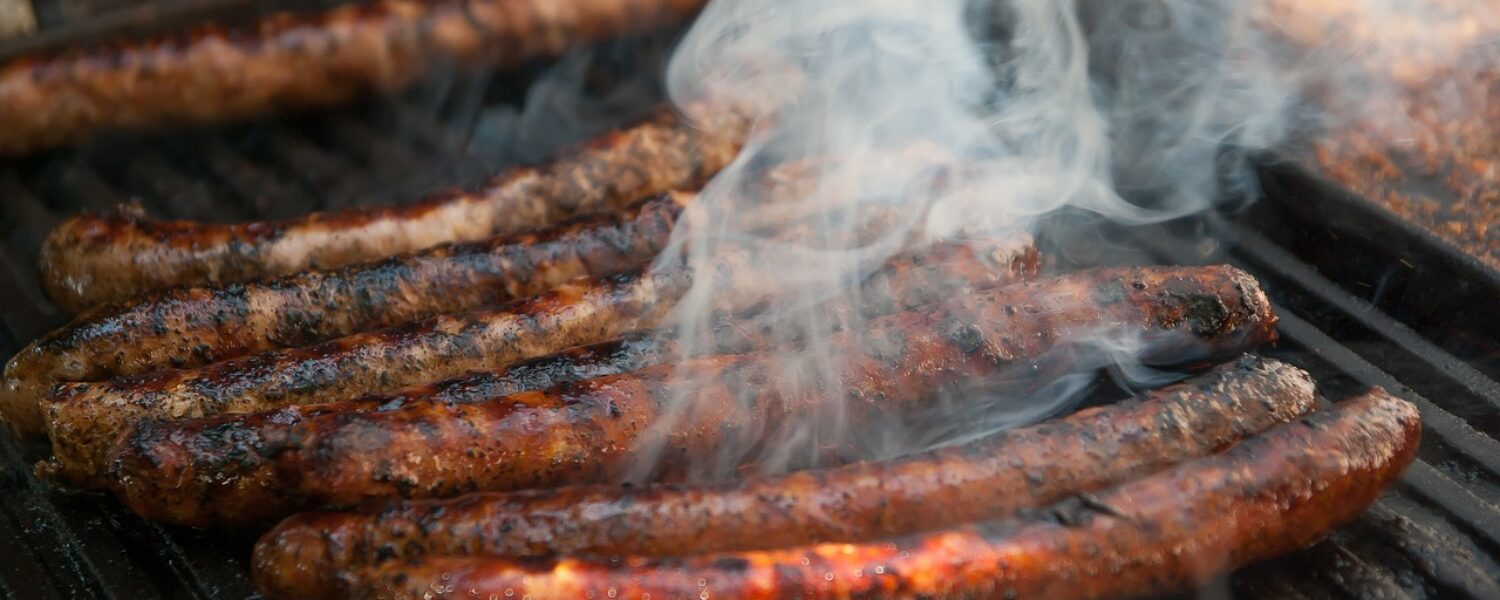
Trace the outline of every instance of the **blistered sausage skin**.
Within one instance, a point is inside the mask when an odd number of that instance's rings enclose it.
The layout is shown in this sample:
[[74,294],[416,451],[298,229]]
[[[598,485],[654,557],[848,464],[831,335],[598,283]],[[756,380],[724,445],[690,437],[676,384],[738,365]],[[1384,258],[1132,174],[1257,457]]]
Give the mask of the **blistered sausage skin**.
[[399,327],[358,334],[307,347],[265,352],[189,370],[170,370],[100,382],[62,383],[41,402],[54,455],[37,472],[52,481],[87,488],[103,487],[107,453],[121,434],[142,421],[250,413],[290,406],[346,400],[516,361],[614,337],[659,320],[689,285],[682,274],[652,277],[639,272],[576,280],[492,312],[443,315]]
[[591,486],[506,493],[483,493],[443,501],[412,501],[373,512],[300,514],[283,521],[257,544],[253,561],[258,589],[271,598],[323,598],[335,593],[329,573],[388,560],[427,556],[471,555],[512,557],[574,555],[622,556],[635,555],[665,556],[789,547],[829,541],[858,542],[1010,517],[1020,510],[1044,506],[1070,495],[1096,491],[1220,449],[1257,432],[1304,415],[1315,407],[1314,384],[1306,372],[1272,360],[1246,357],[1201,376],[1117,405],[1085,410],[1065,418],[959,446],[886,462],[860,464],[717,486]]
[[646,196],[676,189],[695,189],[735,157],[745,132],[745,122],[732,111],[704,111],[714,122],[690,124],[665,111],[638,126],[600,136],[550,164],[509,170],[480,184],[439,192],[410,204],[313,214],[284,221],[223,224],[155,220],[130,211],[75,216],[59,225],[43,243],[40,260],[44,286],[53,301],[70,312],[178,285],[200,286],[244,282],[315,269],[329,269],[454,242],[476,241],[495,236],[545,227],[581,214],[616,209]]
[[1378,390],[1242,442],[1221,454],[1188,462],[1161,473],[1052,507],[1049,519],[999,524],[985,530],[964,528],[891,542],[828,544],[776,550],[710,554],[681,559],[627,557],[616,562],[581,559],[523,562],[498,558],[437,558],[358,569],[345,575],[351,598],[474,598],[499,597],[664,599],[875,598],[999,597],[1060,599],[1133,598],[1185,590],[1208,582],[1229,570],[1301,548],[1356,517],[1388,487],[1414,458],[1420,438],[1420,417],[1412,405]]
[[[574,279],[540,294],[515,301],[493,311],[447,314],[391,328],[356,334],[307,347],[268,351],[189,370],[169,370],[105,381],[58,384],[41,403],[54,456],[40,466],[37,473],[54,481],[87,488],[103,488],[107,454],[121,434],[142,420],[194,418],[229,413],[250,413],[297,405],[340,401],[449,377],[609,339],[656,323],[689,288],[691,279],[683,269],[649,273],[637,270],[621,274]],[[724,258],[753,290],[771,290],[770,281],[746,266],[743,254]]]
[[[617,480],[639,466],[636,449],[655,443],[659,478],[671,475],[676,467],[712,454],[743,431],[762,429],[811,414],[830,396],[841,398],[851,423],[873,413],[916,409],[955,383],[997,376],[1041,383],[1078,366],[1070,341],[1085,333],[1141,339],[1146,362],[1171,362],[1237,355],[1274,337],[1275,318],[1255,279],[1228,266],[1189,268],[1130,268],[1091,270],[1044,280],[984,290],[934,305],[873,320],[861,328],[827,337],[818,352],[841,358],[830,377],[797,378],[798,365],[776,352],[705,357],[462,405],[417,404],[391,411],[338,415],[304,421],[291,433],[294,449],[276,456],[280,472],[296,480],[296,493],[324,506],[350,506],[377,499],[442,497],[479,490],[502,491]],[[692,410],[675,411],[675,401],[691,396]],[[809,379],[799,386],[771,385]]]
[[453,244],[327,271],[309,271],[260,282],[208,287],[177,288],[94,309],[27,346],[6,365],[2,413],[13,430],[30,433],[44,430],[39,401],[57,382],[97,381],[123,375],[141,375],[167,368],[190,368],[271,349],[300,347],[364,331],[389,327],[438,315],[491,307],[510,300],[537,294],[578,276],[613,274],[640,267],[663,249],[680,214],[697,196],[686,193],[671,193],[639,202],[620,212],[582,217],[539,232],[501,236],[484,241]]
[[0,68],[0,155],[13,155],[75,142],[101,130],[149,128],[242,119],[282,110],[339,105],[375,92],[397,91],[412,84],[435,66],[508,66],[558,54],[571,47],[683,21],[701,9],[704,0],[378,0],[317,12],[272,14],[241,27],[202,25],[181,32],[15,59]]
[[[387,395],[261,413],[142,423],[114,448],[109,461],[111,485],[123,503],[151,519],[197,526],[243,525],[286,515],[297,505],[281,486],[272,457],[290,448],[287,437],[294,425],[323,416],[364,411],[388,411],[419,402],[463,404],[605,375],[619,374],[682,356],[672,339],[650,332],[637,332],[612,341],[515,363],[497,371],[480,372]],[[854,302],[831,302],[818,308],[825,324],[845,322],[844,311],[866,319],[1034,276],[1041,260],[1027,236],[993,242],[944,243],[893,257],[860,284]],[[747,314],[716,327],[710,343],[726,353],[764,349],[777,342],[759,319]],[[754,294],[741,294],[739,303],[758,299]],[[756,278],[762,294],[775,291]],[[423,376],[442,370],[430,369]]]

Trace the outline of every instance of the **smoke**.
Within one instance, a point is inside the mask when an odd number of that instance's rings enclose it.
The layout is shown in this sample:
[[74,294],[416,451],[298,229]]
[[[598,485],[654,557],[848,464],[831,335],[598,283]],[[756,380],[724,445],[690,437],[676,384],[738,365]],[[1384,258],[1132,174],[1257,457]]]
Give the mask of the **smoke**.
[[[941,240],[997,238],[1023,231],[1087,244],[1088,240],[1049,230],[1062,216],[1085,214],[1109,223],[1150,224],[1202,212],[1222,202],[1255,198],[1252,158],[1351,108],[1307,101],[1320,85],[1370,92],[1378,88],[1368,77],[1355,84],[1327,76],[1359,58],[1378,62],[1389,57],[1360,47],[1320,47],[1313,30],[1282,27],[1300,13],[1321,10],[1326,25],[1348,17],[1405,13],[1394,0],[1328,0],[1308,9],[1286,0],[1004,0],[976,1],[716,0],[708,6],[673,54],[667,73],[668,95],[688,117],[711,123],[713,111],[741,111],[756,124],[741,157],[705,188],[692,215],[681,223],[657,268],[691,268],[694,285],[671,319],[686,359],[714,352],[700,341],[719,319],[738,275],[714,267],[722,255],[754,248],[757,264],[794,292],[756,318],[771,322],[788,379],[767,384],[792,389],[814,382],[834,390],[842,361],[828,333],[860,331],[861,322],[827,323],[813,307],[857,293],[857,283],[892,255]],[[1070,339],[1079,370],[1022,390],[976,381],[935,404],[936,418],[900,415],[882,426],[851,431],[841,394],[830,393],[820,413],[773,430],[749,431],[723,452],[699,458],[698,475],[717,478],[750,461],[767,472],[818,462],[821,449],[874,444],[878,455],[952,443],[1056,414],[1096,386],[1098,369],[1106,368],[1122,386],[1155,386],[1178,377],[1142,366],[1143,340]],[[801,208],[776,225],[743,216],[770,206]],[[672,416],[691,414],[696,398],[689,381],[670,403]],[[766,195],[768,174],[790,165],[797,181]],[[650,464],[660,443],[642,453]],[[882,215],[872,235],[869,214]],[[1337,103],[1356,104],[1351,93]]]
[[[484,110],[474,122],[471,144],[473,150],[490,160],[491,166],[538,163],[553,157],[569,146],[645,117],[659,105],[663,95],[660,71],[665,65],[671,48],[670,39],[662,35],[617,39],[591,47],[575,49],[542,70],[526,85],[497,87],[526,89],[525,96],[514,101],[518,108],[502,105]],[[483,88],[460,98],[476,107],[486,106]]]

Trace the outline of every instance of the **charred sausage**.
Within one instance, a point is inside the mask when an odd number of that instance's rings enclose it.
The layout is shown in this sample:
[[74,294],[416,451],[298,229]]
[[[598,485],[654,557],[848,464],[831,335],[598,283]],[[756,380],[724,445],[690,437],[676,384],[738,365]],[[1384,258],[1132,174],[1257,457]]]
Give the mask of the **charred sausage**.
[[73,313],[96,305],[178,285],[210,285],[244,282],[314,269],[326,269],[420,250],[444,243],[472,241],[544,227],[581,214],[621,208],[628,203],[653,194],[698,187],[736,155],[746,127],[733,111],[704,112],[718,120],[693,126],[666,111],[635,127],[601,136],[548,165],[512,169],[475,186],[441,191],[409,205],[319,213],[285,221],[224,224],[153,220],[130,211],[75,216],[58,226],[43,243],[40,260],[44,286],[54,302]]
[[0,68],[0,155],[13,155],[74,142],[100,130],[149,128],[186,123],[209,123],[253,117],[280,110],[338,105],[371,93],[401,90],[436,65],[507,66],[562,53],[566,48],[684,20],[699,11],[704,0],[380,0],[311,13],[275,13],[243,27],[199,26],[183,32],[15,59]]
[[718,486],[581,487],[508,493],[475,494],[454,500],[409,502],[371,513],[304,513],[285,520],[257,543],[253,561],[258,588],[272,598],[315,598],[336,594],[329,573],[394,558],[459,555],[519,557],[592,554],[665,556],[789,547],[829,541],[865,541],[1014,516],[1017,510],[1037,507],[1153,473],[1179,462],[1214,452],[1252,434],[1306,414],[1315,407],[1314,384],[1306,372],[1273,360],[1245,357],[1196,378],[1117,405],[1086,410],[1060,420],[996,435],[979,441],[883,463],[866,463]]
[[[658,478],[673,475],[677,467],[719,450],[739,432],[767,428],[812,414],[831,394],[843,399],[851,422],[874,413],[917,408],[954,383],[999,376],[1042,384],[1056,375],[1079,368],[1070,341],[1083,334],[1139,336],[1147,362],[1171,362],[1237,355],[1274,337],[1275,318],[1255,279],[1231,267],[1129,268],[1095,270],[977,292],[942,303],[873,320],[864,327],[828,337],[818,350],[842,358],[831,377],[797,378],[799,368],[779,353],[709,356],[473,403],[454,405],[422,403],[391,411],[336,415],[303,421],[291,433],[293,449],[276,456],[281,475],[296,481],[296,493],[324,506],[348,506],[375,499],[441,497],[479,490],[501,491],[616,480],[640,466],[636,451],[644,444],[659,444]],[[692,410],[675,411],[674,400],[692,396]]]
[[581,218],[541,232],[501,236],[484,241],[453,244],[329,271],[309,271],[261,282],[208,287],[176,288],[137,299],[99,307],[26,347],[6,365],[2,413],[14,431],[41,432],[43,425],[38,401],[58,382],[97,381],[121,375],[149,374],[164,368],[189,368],[270,349],[296,347],[448,313],[491,307],[512,299],[540,293],[577,276],[613,274],[640,267],[663,249],[682,210],[696,198],[693,194],[673,193],[642,201],[624,211]]
[[1052,507],[1047,519],[965,528],[891,542],[813,545],[787,549],[703,555],[685,559],[627,558],[614,562],[567,558],[544,563],[495,558],[437,558],[358,569],[346,574],[350,598],[518,597],[555,598],[854,598],[1014,597],[1067,599],[1140,597],[1188,589],[1234,568],[1301,548],[1362,513],[1414,458],[1420,436],[1420,417],[1412,405],[1378,390],[1324,412],[1280,426],[1215,456],[1199,459],[1094,496],[1085,495]]
[[[357,391],[376,392],[500,365],[655,324],[687,286],[686,278],[670,276],[617,276],[590,286],[575,283],[499,312],[440,318],[425,324],[344,339],[318,347],[222,363],[182,376],[163,393],[159,375],[137,382],[86,385],[102,392],[88,399],[69,397],[50,422],[77,422],[93,431],[68,436],[103,449],[114,436],[100,433],[98,423],[121,418],[127,409],[153,414],[234,412],[354,398]],[[124,503],[150,518],[197,526],[226,526],[286,515],[291,499],[276,485],[274,465],[265,458],[285,448],[285,434],[307,415],[392,409],[414,402],[465,403],[638,368],[680,356],[669,338],[642,332],[617,341],[577,349],[386,396],[254,414],[143,424],[114,449],[109,480]],[[867,318],[914,307],[953,295],[1034,276],[1040,260],[1028,237],[1020,236],[991,242],[944,243],[890,259],[859,286],[859,304],[836,303],[821,307],[830,322],[842,308]],[[775,298],[783,286],[761,270],[744,267],[718,270],[736,280],[728,312]],[[772,343],[754,319],[745,317],[719,326],[711,343],[727,352],[765,348]],[[54,434],[55,446],[65,438]]]

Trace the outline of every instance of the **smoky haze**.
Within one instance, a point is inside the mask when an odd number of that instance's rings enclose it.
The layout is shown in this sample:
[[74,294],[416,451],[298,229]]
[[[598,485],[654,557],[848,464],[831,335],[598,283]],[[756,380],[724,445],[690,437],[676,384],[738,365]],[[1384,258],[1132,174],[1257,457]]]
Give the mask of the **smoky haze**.
[[[750,252],[753,264],[790,290],[752,320],[772,330],[785,378],[765,384],[791,391],[815,382],[827,389],[817,413],[782,425],[736,430],[734,441],[712,456],[689,457],[698,478],[723,478],[749,463],[764,473],[820,463],[827,449],[857,449],[859,456],[882,456],[959,442],[1058,413],[1099,383],[1094,373],[1105,367],[1124,385],[1161,385],[1178,376],[1145,366],[1140,359],[1151,341],[1082,333],[1068,344],[1078,371],[1022,390],[988,381],[966,382],[932,403],[932,410],[854,425],[836,377],[845,361],[829,338],[866,327],[859,320],[830,323],[816,305],[857,300],[857,283],[889,257],[946,240],[994,239],[1026,232],[1045,239],[1053,215],[1078,212],[1115,223],[1150,224],[1200,212],[1223,202],[1256,197],[1250,159],[1327,119],[1329,106],[1306,103],[1304,91],[1364,49],[1303,44],[1278,23],[1296,8],[1274,0],[966,1],[716,0],[709,5],[672,55],[667,74],[669,96],[684,114],[708,122],[710,111],[742,110],[757,124],[740,158],[709,184],[655,268],[692,270],[693,286],[670,320],[686,360],[716,352],[704,339],[722,317],[734,276],[715,268],[728,252]],[[672,397],[671,413],[679,418],[699,409],[693,370],[685,369]],[[641,450],[640,478],[652,471],[675,419],[668,418]],[[801,208],[778,227],[742,215],[767,203]],[[1388,2],[1337,2],[1371,19],[1386,13]],[[768,181],[789,164],[796,180],[767,198]],[[1360,89],[1371,96],[1383,87],[1361,80]]]

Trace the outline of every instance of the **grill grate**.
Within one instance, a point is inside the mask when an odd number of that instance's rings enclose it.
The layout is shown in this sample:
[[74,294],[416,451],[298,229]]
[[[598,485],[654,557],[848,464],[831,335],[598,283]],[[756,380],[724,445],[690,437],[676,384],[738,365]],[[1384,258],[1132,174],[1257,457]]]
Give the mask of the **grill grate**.
[[[1500,303],[1500,277],[1354,202],[1291,166],[1267,168],[1268,200],[1235,215],[1216,215],[1153,229],[1138,238],[1143,260],[1175,263],[1232,262],[1256,275],[1273,295],[1284,341],[1268,353],[1311,370],[1326,397],[1339,398],[1368,385],[1381,385],[1417,403],[1426,421],[1421,459],[1396,488],[1357,522],[1308,550],[1244,570],[1204,593],[1259,598],[1500,598],[1500,506],[1500,433],[1500,324],[1483,322],[1484,312],[1461,309]],[[0,166],[0,286],[13,291],[0,298],[0,358],[65,320],[37,288],[36,251],[46,231],[65,215],[137,201],[157,215],[220,220],[285,217],[314,210],[393,201],[448,182],[464,181],[589,134],[588,127],[554,128],[571,134],[517,149],[500,142],[506,134],[485,129],[519,122],[515,116],[534,107],[514,90],[527,90],[542,70],[530,69],[497,81],[484,74],[452,73],[401,97],[379,100],[354,110],[305,116],[279,122],[151,138],[121,136]],[[253,535],[187,531],[144,522],[105,497],[61,493],[34,480],[28,467],[45,449],[22,447],[0,434],[0,549],[0,596],[11,598],[241,598],[254,595],[246,564]],[[653,66],[668,38],[651,37],[596,50],[604,69],[624,55]],[[1159,240],[1211,232],[1220,246],[1168,244]],[[589,122],[601,127],[634,115],[609,113]],[[659,100],[659,82],[651,82],[642,103]],[[633,72],[658,72],[635,64]]]

